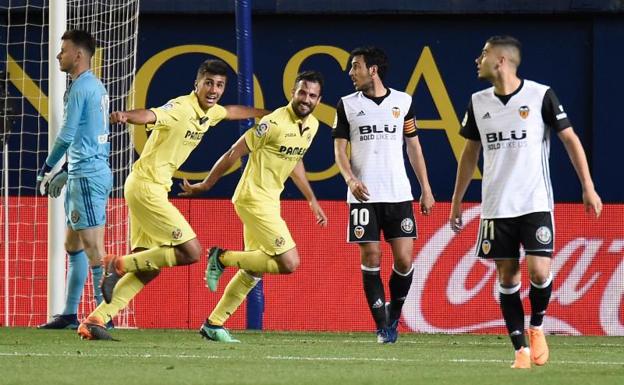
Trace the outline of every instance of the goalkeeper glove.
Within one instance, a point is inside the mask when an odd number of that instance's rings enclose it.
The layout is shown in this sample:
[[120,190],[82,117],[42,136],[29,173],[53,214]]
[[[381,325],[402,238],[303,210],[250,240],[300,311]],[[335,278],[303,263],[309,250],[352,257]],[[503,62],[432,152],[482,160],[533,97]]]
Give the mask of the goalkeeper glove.
[[35,188],[36,192],[43,196],[46,195],[46,186],[50,178],[49,172],[53,169],[45,161],[43,165],[37,174]]
[[46,193],[53,198],[60,196],[63,187],[66,183],[68,178],[67,163],[65,163],[61,169],[52,177],[46,188]]

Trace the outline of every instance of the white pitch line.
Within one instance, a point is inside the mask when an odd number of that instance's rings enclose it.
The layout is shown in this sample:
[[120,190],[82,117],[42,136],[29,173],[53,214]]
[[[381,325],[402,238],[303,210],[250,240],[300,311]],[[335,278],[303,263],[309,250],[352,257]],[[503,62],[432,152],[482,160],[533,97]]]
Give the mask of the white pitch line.
[[[100,354],[68,352],[58,353],[18,352],[0,352],[0,356],[5,357],[54,357],[77,358],[96,358],[100,357],[115,358],[132,358],[153,359],[163,358],[186,359],[222,359],[226,360],[233,359],[253,360],[256,361],[258,357],[254,356],[230,356],[208,355],[184,354],[134,354],[104,353]],[[345,362],[386,362],[409,363],[430,363],[434,362],[445,363],[506,363],[510,362],[509,360],[497,359],[440,359],[442,360],[399,358],[392,357],[384,358],[354,357],[313,357],[301,356],[265,356],[263,359],[281,361],[313,361],[317,362],[322,361]],[[567,361],[550,361],[550,365],[576,365],[599,366],[624,366],[624,362],[596,361]]]

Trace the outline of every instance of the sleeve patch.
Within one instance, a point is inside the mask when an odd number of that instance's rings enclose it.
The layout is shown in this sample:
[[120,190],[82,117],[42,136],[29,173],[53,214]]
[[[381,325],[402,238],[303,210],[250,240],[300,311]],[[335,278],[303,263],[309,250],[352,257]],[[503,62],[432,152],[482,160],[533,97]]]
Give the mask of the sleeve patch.
[[257,125],[254,131],[256,136],[258,137],[262,137],[265,136],[268,131],[268,124],[264,123],[261,123]]

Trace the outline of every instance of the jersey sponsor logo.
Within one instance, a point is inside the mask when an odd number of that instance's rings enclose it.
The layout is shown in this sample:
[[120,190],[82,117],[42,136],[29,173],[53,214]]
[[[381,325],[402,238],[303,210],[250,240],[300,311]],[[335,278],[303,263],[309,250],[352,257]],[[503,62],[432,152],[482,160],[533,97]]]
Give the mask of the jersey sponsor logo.
[[495,150],[509,148],[518,148],[525,147],[529,144],[523,139],[527,138],[527,130],[521,130],[519,134],[516,130],[512,130],[508,133],[502,132],[494,132],[486,133],[487,149],[490,150]]
[[284,246],[285,242],[285,239],[281,236],[280,236],[275,239],[275,245],[276,247],[280,247]]
[[199,141],[201,140],[204,134],[205,133],[195,131],[193,130],[187,130],[186,135],[185,133],[184,139],[187,139]]
[[414,229],[414,223],[412,219],[410,218],[406,218],[402,220],[401,224],[401,228],[404,233],[411,233]]
[[397,125],[389,125],[385,124],[385,125],[379,127],[376,125],[364,125],[358,127],[360,141],[364,141],[376,139],[381,140],[396,140]]
[[395,119],[399,117],[400,115],[400,108],[395,106],[391,109],[392,115]]
[[541,243],[542,244],[547,245],[551,242],[552,238],[552,233],[550,229],[546,226],[542,226],[536,230],[536,234],[535,234],[537,241]]
[[484,240],[481,245],[482,250],[485,255],[489,254],[489,253],[491,250],[491,244],[489,240]]
[[483,115],[482,120],[488,119],[491,119],[491,116],[489,112],[487,112]]
[[173,240],[177,240],[181,239],[183,234],[181,230],[182,229],[176,228],[175,227],[172,231],[171,235]]
[[265,123],[261,123],[257,125],[254,131],[256,136],[259,137],[263,137],[268,131],[268,125]]
[[557,120],[561,120],[567,118],[567,114],[564,112],[557,114],[556,117]]
[[528,106],[524,105],[519,108],[519,114],[522,119],[526,119],[529,115],[530,110]]
[[361,239],[364,235],[365,233],[365,229],[361,226],[356,226],[354,229],[354,234],[357,239]]
[[289,155],[298,155],[302,156],[306,153],[307,149],[308,148],[301,147],[281,146],[280,146],[279,150],[280,154]]

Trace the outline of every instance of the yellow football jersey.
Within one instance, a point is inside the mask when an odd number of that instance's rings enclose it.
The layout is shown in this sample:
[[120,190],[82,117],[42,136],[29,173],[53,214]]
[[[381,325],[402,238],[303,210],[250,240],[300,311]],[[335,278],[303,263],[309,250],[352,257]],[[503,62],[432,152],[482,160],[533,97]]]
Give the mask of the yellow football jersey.
[[193,91],[191,94],[182,96],[171,100],[163,106],[150,109],[156,114],[156,122],[152,125],[147,125],[147,130],[152,131],[146,143],[139,159],[135,163],[132,170],[136,177],[164,185],[169,192],[171,186],[173,174],[184,162],[199,143],[209,128],[215,125],[226,117],[227,113],[225,108],[220,105],[215,105],[205,112],[201,108]]
[[258,125],[248,130],[244,135],[247,145],[251,151],[245,168],[232,199],[232,203],[267,207],[279,207],[279,199],[285,182],[290,175],[298,161],[302,159],[317,132],[319,123],[315,116],[309,115],[303,125],[300,118],[296,116],[290,104],[277,109],[269,115],[264,116]]

